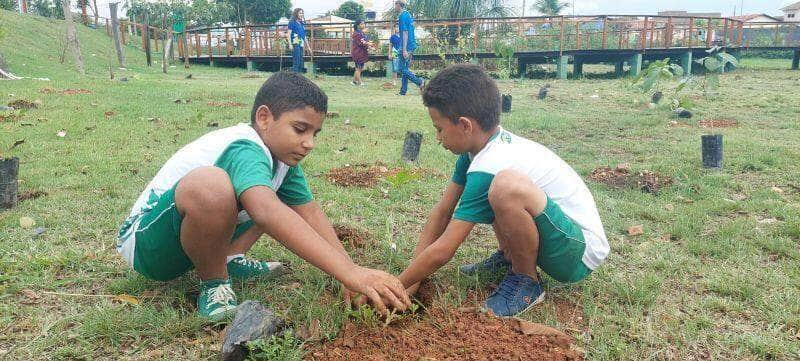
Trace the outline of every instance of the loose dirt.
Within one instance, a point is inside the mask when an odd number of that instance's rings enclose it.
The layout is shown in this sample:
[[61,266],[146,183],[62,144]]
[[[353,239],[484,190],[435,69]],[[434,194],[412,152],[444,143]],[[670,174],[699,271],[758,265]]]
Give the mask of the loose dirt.
[[89,94],[93,93],[89,90],[85,89],[67,89],[60,92],[64,95],[70,95],[85,94]]
[[593,170],[589,176],[590,179],[616,189],[631,188],[637,188],[647,193],[657,194],[661,189],[674,183],[670,177],[646,170],[633,174],[626,165],[620,163],[616,168],[602,167]]
[[[437,306],[437,292],[434,282],[425,280],[414,297],[414,301],[422,305],[415,315],[411,315],[385,326],[370,327],[352,322],[345,324],[335,339],[326,343],[311,343],[305,360],[325,361],[332,360],[365,360],[369,361],[414,360],[583,360],[582,355],[572,349],[573,338],[562,332],[543,325],[512,319],[501,319],[477,311],[477,307],[469,302],[456,309]],[[559,318],[574,318],[575,306],[564,304],[563,312],[559,312]],[[468,300],[486,298],[482,292],[477,291]]]
[[18,202],[21,202],[29,200],[33,200],[43,196],[47,196],[48,194],[47,192],[38,190],[34,190],[32,191],[26,191],[22,192],[17,195]]
[[739,122],[735,120],[729,119],[710,119],[706,120],[701,120],[698,124],[703,128],[726,128],[737,127],[739,126]]
[[35,102],[30,101],[25,99],[19,99],[9,102],[7,106],[12,107],[15,109],[34,109],[38,108],[38,104]]
[[331,169],[326,176],[331,183],[341,186],[348,187],[352,186],[359,187],[369,187],[373,186],[386,177],[399,173],[403,169],[399,168],[390,169],[385,166],[377,165],[373,166],[361,165],[350,165],[343,167]]
[[217,107],[241,107],[245,105],[245,104],[238,102],[221,102],[214,101],[206,103],[208,106]]
[[344,242],[349,251],[353,251],[355,249],[362,249],[375,243],[373,238],[368,232],[360,230],[350,226],[338,224],[339,225],[334,225],[334,230],[340,240]]
[[430,310],[424,319],[405,319],[389,326],[368,328],[351,323],[346,324],[333,341],[314,345],[305,359],[318,361],[337,360],[369,360],[373,361],[398,360],[583,360],[583,356],[571,348],[572,339],[559,331],[529,323],[523,323],[514,319],[501,319],[466,308],[458,310],[436,308]]

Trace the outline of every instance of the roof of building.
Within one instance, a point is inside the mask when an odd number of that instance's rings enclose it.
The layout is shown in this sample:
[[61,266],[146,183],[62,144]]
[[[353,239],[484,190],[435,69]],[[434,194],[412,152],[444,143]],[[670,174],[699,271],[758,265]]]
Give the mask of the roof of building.
[[799,1],[792,4],[786,6],[781,9],[783,11],[792,10],[796,10],[800,9],[800,1]]
[[740,20],[744,22],[746,22],[751,21],[760,17],[765,17],[775,21],[783,21],[777,17],[776,17],[761,13],[762,14],[750,14],[739,16],[734,16],[733,19]]

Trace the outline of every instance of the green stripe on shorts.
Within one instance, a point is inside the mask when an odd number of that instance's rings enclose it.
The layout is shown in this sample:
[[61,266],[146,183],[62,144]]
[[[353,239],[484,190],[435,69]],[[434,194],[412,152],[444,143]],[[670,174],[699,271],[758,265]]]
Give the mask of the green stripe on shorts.
[[583,234],[582,229],[567,216],[555,202],[548,198],[546,206],[543,212],[534,218],[539,234],[539,250],[537,263],[541,270],[558,281],[568,283],[577,282],[588,276],[592,272],[582,261],[586,245]]

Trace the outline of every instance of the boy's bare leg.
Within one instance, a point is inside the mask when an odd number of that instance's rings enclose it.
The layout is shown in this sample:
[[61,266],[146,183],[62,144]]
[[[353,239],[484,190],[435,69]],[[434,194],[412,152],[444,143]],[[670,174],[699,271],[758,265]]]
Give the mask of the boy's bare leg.
[[199,276],[203,280],[216,279],[227,279],[226,258],[230,251],[230,241],[234,231],[237,220],[237,204],[233,187],[229,177],[225,171],[216,167],[202,167],[189,172],[177,185],[175,193],[175,200],[176,206],[183,219],[181,229],[181,243],[184,250],[195,266]]
[[228,252],[228,256],[240,254],[246,254],[252,247],[260,238],[264,233],[257,225],[253,225],[253,226],[243,233],[233,241]]
[[539,235],[533,218],[538,215],[544,210],[547,200],[546,195],[525,175],[510,169],[499,173],[495,176],[489,190],[488,198],[495,215],[494,226],[499,238],[504,244],[505,256],[511,259],[513,272],[527,275],[539,282],[537,271],[537,259],[539,247]]

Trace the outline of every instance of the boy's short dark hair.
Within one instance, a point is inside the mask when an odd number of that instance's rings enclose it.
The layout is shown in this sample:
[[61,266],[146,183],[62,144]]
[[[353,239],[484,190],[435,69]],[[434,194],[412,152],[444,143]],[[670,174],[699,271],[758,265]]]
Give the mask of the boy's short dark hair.
[[468,117],[478,122],[482,130],[489,131],[500,124],[501,104],[501,97],[495,81],[489,77],[480,66],[469,64],[458,64],[447,67],[436,75],[425,87],[423,91],[423,102],[426,107],[434,108],[455,123],[459,117]]
[[255,123],[257,109],[262,105],[266,105],[270,110],[276,119],[286,112],[308,107],[312,108],[319,113],[327,113],[327,109],[328,99],[325,93],[314,83],[301,74],[282,71],[271,76],[261,87],[257,93],[251,113],[251,123]]

